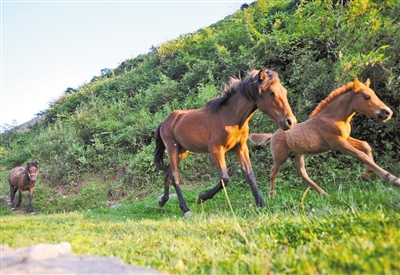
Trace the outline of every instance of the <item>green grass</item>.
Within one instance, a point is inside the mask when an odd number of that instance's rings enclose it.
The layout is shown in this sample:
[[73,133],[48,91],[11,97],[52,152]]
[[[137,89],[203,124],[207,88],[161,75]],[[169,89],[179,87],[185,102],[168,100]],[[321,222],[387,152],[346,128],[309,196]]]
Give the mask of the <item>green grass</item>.
[[[290,274],[395,274],[400,272],[400,216],[399,211],[400,201],[399,190],[377,179],[367,182],[359,181],[359,170],[362,166],[356,165],[350,169],[338,170],[330,163],[334,176],[320,176],[316,174],[312,176],[330,195],[323,198],[311,190],[305,195],[303,210],[302,201],[306,186],[292,174],[290,161],[279,178],[276,187],[276,196],[272,199],[266,196],[269,186],[262,181],[266,175],[260,176],[259,185],[268,206],[260,209],[254,206],[251,191],[241,177],[234,177],[227,191],[234,213],[230,209],[227,199],[223,191],[202,205],[194,204],[197,194],[213,185],[199,187],[187,184],[182,186],[185,198],[194,215],[189,218],[183,218],[176,197],[170,200],[163,211],[156,209],[156,197],[162,192],[160,187],[144,199],[121,200],[119,207],[113,208],[100,204],[96,207],[78,207],[71,211],[64,211],[58,206],[53,206],[59,213],[47,214],[44,208],[36,216],[12,214],[8,209],[1,208],[1,244],[7,244],[12,247],[22,247],[42,243],[56,243],[67,241],[71,243],[75,254],[85,254],[120,257],[127,264],[152,268],[174,274]],[[42,187],[37,190],[38,204],[44,199]],[[97,199],[85,197],[88,206],[95,206],[91,200]],[[27,196],[20,207],[27,207]],[[77,198],[69,202],[83,201]],[[6,190],[2,184],[2,194]]]
[[45,242],[52,243],[67,241],[73,245],[73,253],[120,257],[125,262],[134,265],[152,267],[169,273],[188,274],[263,274],[268,273],[337,274],[362,273],[367,274],[394,274],[400,270],[399,259],[399,215],[395,213],[388,213],[384,210],[367,213],[340,211],[331,214],[319,215],[312,212],[287,214],[260,212],[256,209],[249,210],[248,214],[236,219],[228,212],[198,213],[190,219],[159,214],[158,218],[136,218],[135,209],[146,206],[133,204],[116,210],[96,211],[89,213],[75,213],[27,216],[10,216],[2,217],[1,230],[2,234],[1,243],[6,243],[12,247],[27,246]]

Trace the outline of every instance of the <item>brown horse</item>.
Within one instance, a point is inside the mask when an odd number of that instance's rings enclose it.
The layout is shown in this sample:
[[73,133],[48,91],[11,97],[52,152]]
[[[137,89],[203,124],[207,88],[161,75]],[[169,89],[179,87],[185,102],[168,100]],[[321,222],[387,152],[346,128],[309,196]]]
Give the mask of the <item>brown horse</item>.
[[[226,166],[225,153],[231,151],[236,155],[241,165],[248,183],[258,206],[266,205],[259,192],[254,174],[250,163],[247,142],[249,131],[249,121],[257,109],[271,117],[282,129],[287,130],[295,125],[296,119],[287,100],[287,91],[281,84],[277,72],[265,69],[250,72],[247,80],[243,82],[235,78],[231,78],[224,91],[223,96],[209,101],[204,109],[173,111],[158,127],[155,134],[156,147],[154,153],[154,162],[157,170],[164,170],[164,194],[159,204],[160,209],[169,200],[169,180],[171,180],[179,199],[179,204],[185,216],[190,216],[191,212],[188,208],[180,190],[178,174],[178,165],[190,151],[197,153],[210,153],[213,158],[219,172],[220,180],[215,187],[199,195],[196,201],[200,203],[209,199],[230,182]],[[164,154],[165,148],[169,155],[170,165],[164,164]]]
[[[9,174],[8,179],[10,187],[11,210],[15,210],[15,207],[19,207],[22,201],[22,192],[29,189],[30,207],[30,213],[34,214],[33,204],[32,206],[34,188],[36,180],[38,167],[37,162],[28,162],[25,168],[21,167],[16,167],[11,170]],[[14,207],[15,194],[19,189],[19,196],[17,205]]]
[[355,139],[350,136],[351,128],[350,121],[357,111],[358,112],[384,122],[390,119],[393,113],[377,96],[371,88],[369,78],[364,85],[356,78],[354,82],[350,82],[343,86],[335,90],[324,100],[315,109],[307,121],[298,124],[290,130],[284,132],[279,130],[273,134],[250,134],[249,139],[252,143],[263,145],[270,139],[271,152],[273,156],[274,164],[270,174],[270,196],[274,197],[274,183],[281,167],[289,155],[294,156],[297,174],[310,185],[309,186],[320,194],[326,195],[325,191],[309,178],[305,169],[304,155],[320,154],[332,149],[338,150],[355,158],[361,161],[366,165],[361,177],[365,180],[369,179],[372,173],[375,172],[381,177],[395,185],[400,186],[400,179],[392,175],[377,165],[374,161],[371,148],[367,142]]

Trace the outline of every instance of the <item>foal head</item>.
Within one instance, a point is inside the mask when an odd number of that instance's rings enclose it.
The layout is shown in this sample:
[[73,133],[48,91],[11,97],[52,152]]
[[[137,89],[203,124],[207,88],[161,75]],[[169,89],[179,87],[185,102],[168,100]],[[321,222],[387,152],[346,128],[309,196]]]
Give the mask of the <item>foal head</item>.
[[352,106],[354,110],[358,112],[366,115],[376,119],[382,122],[384,122],[388,120],[392,117],[393,113],[391,109],[384,104],[370,87],[370,78],[363,84],[356,78],[353,83],[353,89],[357,96],[354,97]]
[[250,78],[254,82],[258,82],[258,95],[255,101],[256,105],[262,112],[266,114],[279,124],[279,127],[284,130],[292,128],[297,122],[297,120],[293,113],[290,105],[287,98],[287,91],[282,85],[279,78],[278,74],[276,72],[269,70],[263,69],[259,71],[252,71],[250,74]]
[[25,169],[28,171],[28,175],[30,180],[34,182],[36,181],[37,173],[37,168],[38,170],[37,163],[38,162],[28,162]]

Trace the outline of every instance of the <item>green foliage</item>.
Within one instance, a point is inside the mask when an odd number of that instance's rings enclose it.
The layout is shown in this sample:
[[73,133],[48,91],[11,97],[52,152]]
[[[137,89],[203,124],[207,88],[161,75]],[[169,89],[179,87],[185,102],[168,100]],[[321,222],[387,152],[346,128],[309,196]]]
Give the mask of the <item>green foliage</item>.
[[[361,115],[354,116],[352,136],[370,142],[377,164],[395,175],[400,176],[400,42],[399,0],[312,1],[298,0],[259,0],[214,24],[154,47],[151,52],[123,62],[116,69],[103,69],[100,76],[76,89],[70,88],[41,114],[45,119],[27,132],[2,127],[0,146],[0,167],[8,169],[34,159],[40,161],[39,179],[35,188],[34,203],[38,216],[16,216],[5,203],[1,203],[0,243],[16,247],[48,242],[71,241],[74,253],[121,257],[128,264],[152,267],[171,274],[273,274],[294,273],[317,274],[399,274],[399,190],[375,176],[368,182],[362,181],[360,175],[365,166],[354,159],[335,151],[305,158],[309,176],[328,193],[329,197],[321,197],[312,191],[305,193],[306,186],[296,174],[291,159],[284,164],[276,182],[274,199],[268,198],[269,176],[272,160],[269,148],[250,146],[251,161],[262,196],[266,199],[267,207],[260,209],[254,206],[254,199],[235,156],[227,153],[228,172],[231,178],[227,191],[234,210],[234,216],[223,191],[200,206],[195,203],[198,194],[215,186],[218,180],[218,173],[210,155],[189,154],[180,165],[181,189],[194,217],[182,220],[177,198],[171,198],[162,211],[156,208],[157,198],[164,190],[162,172],[155,173],[153,165],[154,130],[173,110],[202,108],[207,101],[215,97],[231,75],[244,78],[246,71],[266,67],[277,71],[288,92],[289,101],[299,121],[304,121],[319,102],[334,89],[357,77],[361,80],[371,79],[371,86],[395,113],[392,119],[383,125]],[[277,128],[268,117],[257,111],[250,122],[251,132],[274,132]],[[8,195],[7,170],[0,171],[2,201]],[[25,191],[21,209],[27,209],[29,201]]]
[[[400,143],[400,45],[399,0],[380,1],[361,0],[347,1],[259,0],[210,26],[154,47],[151,52],[123,62],[115,69],[103,69],[100,76],[76,89],[69,89],[46,110],[42,112],[44,120],[28,132],[8,131],[1,133],[0,160],[8,169],[31,159],[37,159],[41,166],[43,186],[70,188],[73,182],[85,182],[87,175],[96,174],[111,178],[110,184],[116,182],[125,197],[143,190],[150,192],[150,186],[155,182],[162,184],[162,175],[153,172],[152,156],[154,131],[160,122],[174,110],[202,108],[207,101],[215,97],[231,75],[244,78],[246,71],[267,67],[278,72],[282,81],[288,92],[289,101],[299,121],[304,121],[319,102],[334,89],[357,77],[364,81],[370,77],[372,87],[383,101],[389,105],[396,114],[384,126],[358,114],[353,121],[353,137],[368,141],[374,150],[375,159],[397,176],[399,172],[391,163],[399,163]],[[181,165],[182,181],[190,181],[193,185],[214,182],[217,173],[209,156],[191,155]],[[311,157],[310,170],[318,171],[320,162],[327,163],[322,171],[331,171],[332,164],[342,160],[344,168],[352,164],[353,160],[339,157],[334,152],[328,159],[324,156]],[[258,111],[250,122],[251,132],[274,132],[276,127],[269,118]],[[268,151],[251,148],[253,168],[259,174],[270,167],[271,161]],[[240,175],[237,161],[232,157],[229,161],[231,175]],[[283,169],[282,177],[289,180],[293,177],[291,173],[285,174]]]
[[11,168],[18,166],[24,166],[27,161],[31,161],[34,156],[33,149],[32,141],[33,141],[32,135],[33,129],[31,133],[25,132],[20,131],[18,127],[5,132],[1,133],[0,154],[0,166],[4,167]]

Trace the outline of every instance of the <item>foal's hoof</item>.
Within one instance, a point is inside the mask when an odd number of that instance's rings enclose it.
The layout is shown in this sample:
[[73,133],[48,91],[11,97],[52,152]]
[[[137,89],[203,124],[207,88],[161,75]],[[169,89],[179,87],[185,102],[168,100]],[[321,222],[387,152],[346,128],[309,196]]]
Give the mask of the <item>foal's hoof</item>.
[[204,200],[200,198],[200,194],[196,199],[196,203],[199,204],[203,203],[204,201]]
[[263,201],[260,202],[256,204],[258,207],[265,207],[266,205],[267,204]]
[[364,181],[368,181],[370,179],[371,175],[370,174],[362,173],[361,175],[361,179]]
[[184,217],[188,217],[192,216],[192,215],[191,211],[188,211],[184,213]]

